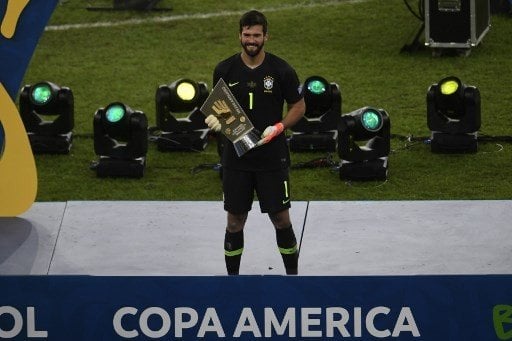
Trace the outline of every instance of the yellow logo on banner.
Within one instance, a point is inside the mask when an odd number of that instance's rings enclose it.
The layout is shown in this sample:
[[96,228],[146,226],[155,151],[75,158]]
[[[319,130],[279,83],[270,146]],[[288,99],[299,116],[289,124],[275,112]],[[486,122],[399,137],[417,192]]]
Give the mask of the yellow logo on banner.
[[8,39],[12,38],[15,32],[18,21],[21,13],[26,6],[30,0],[10,0],[7,4],[6,12],[0,27],[0,31],[3,36]]
[[[15,216],[20,214],[27,210],[33,203],[35,199],[37,191],[37,173],[34,159],[26,132],[17,109],[2,83],[0,83],[0,123],[3,128],[3,151],[0,155],[0,216]],[[9,0],[7,6],[6,11],[0,27],[0,32],[5,38],[9,39],[13,37],[21,13],[30,0]]]
[[493,316],[494,328],[497,336],[499,340],[512,340],[512,305],[500,304],[493,307]]
[[0,158],[0,216],[15,216],[20,214],[27,210],[33,203],[35,199],[37,191],[37,173],[34,159],[26,131],[20,118],[16,107],[2,84],[0,82],[0,123],[2,124],[4,132],[4,141],[3,152]]

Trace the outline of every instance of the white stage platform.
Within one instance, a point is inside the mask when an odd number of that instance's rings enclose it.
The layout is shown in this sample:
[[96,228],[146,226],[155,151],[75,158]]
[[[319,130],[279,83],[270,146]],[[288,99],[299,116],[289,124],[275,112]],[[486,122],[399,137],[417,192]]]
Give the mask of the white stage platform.
[[[225,275],[223,243],[226,215],[220,202],[104,201],[70,201],[66,202],[37,202],[26,213],[17,218],[0,218],[0,275],[170,275]],[[291,211],[292,219],[297,238],[302,240],[299,267],[300,275],[326,275],[331,276],[370,275],[477,274],[512,274],[512,209],[512,201],[505,200],[487,201],[467,201],[327,201],[293,202]],[[256,203],[247,221],[241,274],[281,275],[285,272],[276,246],[274,230],[267,215],[261,214]]]

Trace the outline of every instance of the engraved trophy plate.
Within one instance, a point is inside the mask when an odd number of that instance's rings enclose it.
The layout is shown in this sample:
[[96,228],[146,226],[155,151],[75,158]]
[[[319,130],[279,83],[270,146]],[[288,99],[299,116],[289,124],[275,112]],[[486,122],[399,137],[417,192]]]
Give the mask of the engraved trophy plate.
[[199,110],[207,117],[212,114],[218,118],[221,124],[221,131],[233,144],[236,152],[239,157],[248,151],[257,146],[257,142],[261,139],[255,131],[254,127],[238,102],[223,79],[221,78],[215,86],[209,96]]

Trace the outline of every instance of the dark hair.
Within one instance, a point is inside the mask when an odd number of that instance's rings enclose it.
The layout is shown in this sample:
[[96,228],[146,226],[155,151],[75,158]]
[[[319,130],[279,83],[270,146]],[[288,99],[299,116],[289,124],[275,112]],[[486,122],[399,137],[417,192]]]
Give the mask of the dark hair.
[[250,27],[256,25],[262,25],[263,29],[263,33],[266,34],[267,32],[268,23],[266,18],[264,14],[260,12],[255,10],[252,10],[242,15],[239,22],[240,26],[240,33],[241,33],[244,27]]

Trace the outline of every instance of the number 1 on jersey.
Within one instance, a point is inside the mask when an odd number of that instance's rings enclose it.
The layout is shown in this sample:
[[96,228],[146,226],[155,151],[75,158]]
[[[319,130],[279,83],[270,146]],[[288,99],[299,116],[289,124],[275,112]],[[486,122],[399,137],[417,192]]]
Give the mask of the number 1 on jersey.
[[253,92],[249,92],[249,109],[252,110],[253,108],[254,94]]

